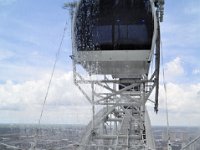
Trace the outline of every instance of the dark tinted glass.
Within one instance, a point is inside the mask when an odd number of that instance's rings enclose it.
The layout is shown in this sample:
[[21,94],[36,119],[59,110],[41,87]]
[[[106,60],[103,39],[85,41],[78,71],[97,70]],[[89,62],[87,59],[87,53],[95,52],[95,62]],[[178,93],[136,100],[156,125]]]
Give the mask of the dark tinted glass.
[[79,8],[77,17],[76,22],[76,29],[75,27],[76,35],[76,39],[78,50],[124,50],[147,49],[151,49],[151,43],[153,35],[153,19],[150,5],[149,0],[98,0],[100,1],[94,0],[83,0]]

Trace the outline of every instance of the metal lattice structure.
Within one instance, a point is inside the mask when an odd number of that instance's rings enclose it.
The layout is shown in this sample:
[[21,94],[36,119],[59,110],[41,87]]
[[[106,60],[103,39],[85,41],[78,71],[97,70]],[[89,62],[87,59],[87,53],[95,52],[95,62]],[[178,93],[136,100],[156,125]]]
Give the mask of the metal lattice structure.
[[[118,49],[122,47],[113,46],[114,48],[112,51],[108,50],[105,51],[98,48],[96,52],[95,46],[87,45],[87,41],[92,41],[91,36],[92,29],[94,25],[89,24],[95,24],[92,20],[87,18],[87,23],[84,23],[86,19],[79,17],[87,14],[87,17],[93,17],[93,13],[91,14],[90,10],[96,10],[95,3],[99,3],[92,0],[81,0],[76,9],[83,11],[83,15],[76,11],[74,16],[75,28],[72,32],[75,37],[73,37],[73,49],[72,54],[74,81],[75,84],[87,99],[92,106],[92,119],[88,125],[84,134],[81,140],[81,143],[75,146],[77,150],[151,150],[155,149],[154,139],[152,135],[150,120],[145,106],[152,92],[155,91],[155,100],[150,100],[155,104],[154,111],[158,111],[159,72],[160,62],[160,29],[159,22],[162,21],[164,0],[154,0],[144,1],[136,0],[138,6],[142,6],[144,3],[144,9],[148,11],[151,10],[153,21],[152,41],[149,49],[141,50],[134,46],[135,50],[129,49],[122,51]],[[88,73],[91,78],[87,79],[77,67],[82,66]],[[152,75],[148,73],[150,65],[154,63],[155,65]],[[85,88],[85,84],[91,88],[90,92]],[[118,6],[120,1],[115,1],[116,9]],[[134,8],[134,0],[130,0],[130,1]],[[134,56],[129,58],[127,54]],[[117,24],[119,30],[121,25]],[[119,32],[115,30],[117,32],[119,41]],[[87,36],[83,31],[88,32]],[[117,67],[113,69],[110,67],[112,66]],[[127,62],[126,58],[130,59]],[[117,51],[114,49],[118,47]],[[121,58],[118,57],[122,54]],[[101,0],[99,5],[101,6]],[[103,29],[102,26],[100,32]],[[119,66],[119,60],[121,64]],[[127,67],[130,70],[126,70]],[[100,88],[102,90],[96,90]],[[84,36],[81,35],[83,32]],[[100,110],[96,108],[101,108]]]
[[[93,106],[93,117],[92,121],[88,125],[86,131],[79,146],[79,149],[91,150],[94,149],[113,149],[117,150],[122,149],[142,149],[155,148],[155,147],[151,131],[151,127],[149,118],[148,113],[146,110],[145,105],[156,84],[155,79],[156,77],[155,72],[149,80],[148,79],[129,81],[127,80],[128,83],[132,82],[131,85],[126,87],[121,90],[117,90],[116,87],[121,83],[116,80],[110,80],[106,78],[103,80],[84,80],[79,74],[75,74],[75,83]],[[84,91],[84,89],[82,89],[80,84],[91,84],[92,91],[92,95],[90,98]],[[105,106],[97,113],[95,113],[95,105],[100,105]],[[104,88],[103,92],[97,93],[95,90],[97,86]],[[136,87],[141,87],[137,90]]]
[[186,145],[184,146],[183,147],[181,150],[199,150],[200,148],[200,136],[199,136],[193,140]]

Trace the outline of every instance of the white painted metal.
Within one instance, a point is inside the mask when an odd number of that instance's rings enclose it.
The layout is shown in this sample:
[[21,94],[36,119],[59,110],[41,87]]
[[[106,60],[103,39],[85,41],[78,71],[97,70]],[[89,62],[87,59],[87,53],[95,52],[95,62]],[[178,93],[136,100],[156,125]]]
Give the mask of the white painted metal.
[[[121,83],[113,82],[109,78],[105,78],[102,83],[101,80],[96,80],[84,81],[84,78],[76,72],[74,72],[75,82],[79,87],[79,88],[87,98],[90,103],[92,103],[93,113],[92,121],[90,122],[82,139],[80,144],[76,148],[79,150],[97,150],[95,149],[104,150],[125,150],[123,149],[132,150],[142,150],[155,149],[155,146],[151,129],[150,119],[149,118],[148,113],[145,107],[147,100],[155,85],[154,80],[156,76],[153,74],[151,79],[147,80],[145,77],[143,80],[135,80],[131,85],[124,88],[120,90],[116,87]],[[87,94],[85,89],[80,87],[86,84],[91,85],[92,97],[90,93]],[[96,115],[94,105],[102,105],[104,106]],[[142,88],[138,91],[135,91],[132,87],[139,86]],[[102,91],[97,91],[98,87],[102,87]],[[126,91],[130,89],[132,91]]]
[[129,77],[140,78],[142,74],[147,74],[148,72],[149,64],[150,64],[148,60],[150,55],[150,50],[112,50],[108,51],[81,51],[77,52],[77,57],[74,58],[79,62],[77,63],[81,63],[83,67],[87,69],[87,71],[93,74],[109,74],[114,76],[115,77],[119,77],[124,78],[124,77],[128,78]]
[[200,136],[199,136],[193,140],[187,144],[188,145],[183,146],[181,150],[199,150],[200,148]]
[[155,48],[155,44],[157,36],[157,31],[158,23],[156,15],[156,9],[153,0],[150,0],[152,12],[152,17],[154,20],[154,31],[152,40],[151,49],[139,50],[119,50],[93,51],[77,51],[76,45],[74,45],[73,55],[77,62],[81,64],[90,74],[94,74],[113,75],[114,77],[123,78],[125,77],[128,78],[130,77],[135,78],[141,77],[142,74],[146,74],[148,73],[149,65],[151,61],[153,53]]
[[97,62],[106,61],[110,62],[114,61],[118,61],[122,62],[127,61],[132,61],[134,64],[134,61],[148,61],[150,53],[150,50],[134,50],[134,53],[133,50],[107,50],[105,51],[81,51],[77,53],[77,61],[79,62],[83,62],[87,60],[88,62],[92,61]]
[[[151,129],[150,120],[145,105],[150,95],[155,87],[158,89],[159,69],[159,53],[156,53],[157,57],[155,71],[148,80],[147,76],[154,49],[158,49],[159,43],[159,18],[161,14],[161,10],[162,0],[150,0],[152,8],[152,16],[154,19],[154,31],[151,50],[125,50],[121,51],[117,50],[107,51],[77,51],[75,43],[73,43],[72,57],[73,63],[74,81],[78,88],[92,105],[93,116],[91,121],[88,125],[79,145],[76,145],[75,149],[80,150],[155,150],[155,145]],[[81,65],[91,75],[95,76],[95,74],[100,75],[104,75],[104,79],[86,79],[77,72],[77,65]],[[131,84],[121,89],[117,88],[121,84],[119,80],[110,78],[109,75],[115,78],[132,78],[132,80],[126,82]],[[87,93],[88,90],[85,89],[84,85],[90,85],[92,93]],[[96,113],[96,106],[104,106],[101,110]],[[161,6],[159,8],[155,8],[155,1]],[[102,91],[96,91],[97,87],[101,87]],[[134,87],[140,87],[140,90],[135,90]],[[157,108],[157,99],[154,102]]]

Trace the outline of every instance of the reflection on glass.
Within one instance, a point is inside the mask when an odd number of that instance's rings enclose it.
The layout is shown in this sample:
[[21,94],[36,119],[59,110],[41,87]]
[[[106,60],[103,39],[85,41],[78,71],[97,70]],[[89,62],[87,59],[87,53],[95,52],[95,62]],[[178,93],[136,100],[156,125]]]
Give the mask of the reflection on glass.
[[130,50],[151,49],[151,43],[153,35],[153,23],[152,14],[150,10],[150,5],[149,0],[141,1],[143,0],[101,0],[97,1],[93,0],[83,0],[81,4],[77,14],[76,29],[76,39],[78,47],[78,50]]

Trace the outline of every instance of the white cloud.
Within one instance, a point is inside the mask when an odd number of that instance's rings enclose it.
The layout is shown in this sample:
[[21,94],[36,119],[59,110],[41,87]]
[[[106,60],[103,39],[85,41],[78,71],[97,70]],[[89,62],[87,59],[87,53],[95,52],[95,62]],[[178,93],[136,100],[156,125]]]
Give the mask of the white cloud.
[[183,64],[181,60],[181,58],[177,57],[175,59],[170,62],[168,62],[165,66],[166,69],[165,70],[166,75],[167,79],[173,79],[180,76],[184,75],[185,71],[184,72]]
[[[1,122],[8,123],[37,123],[39,118],[47,87],[49,79],[49,75],[45,75],[39,80],[32,80],[20,83],[15,83],[11,81],[8,81],[4,84],[0,84],[0,114]],[[91,107],[85,98],[73,83],[72,76],[73,76],[72,72],[65,73],[56,73],[51,86],[45,107],[44,114],[42,119],[42,123],[82,123],[86,124],[91,118]],[[170,82],[167,85],[167,92],[169,111],[169,116],[171,125],[200,125],[199,117],[198,114],[200,114],[200,105],[199,101],[200,97],[200,83],[192,84],[178,84]],[[165,99],[164,90],[162,86],[160,88],[160,93],[159,104],[160,112],[156,115],[150,111],[150,117],[152,121],[153,125],[165,125],[166,120],[165,109]],[[190,123],[187,122],[189,117]],[[153,111],[153,108],[149,109]]]
[[[166,94],[164,88],[162,84],[160,85],[159,102],[159,113],[156,115],[152,110],[152,106],[148,106],[152,122],[153,125],[166,125],[166,100],[165,93],[166,95],[167,94],[169,117],[170,124],[173,126],[173,125],[178,126],[176,125],[185,126],[199,126],[200,124],[199,116],[200,112],[200,83],[190,82],[188,83],[184,82],[184,77],[187,77],[187,72],[188,70],[184,68],[184,65],[180,57],[176,57],[175,59],[169,62],[164,65],[167,84],[166,85],[167,89]],[[192,72],[198,74],[198,69],[197,69]],[[176,81],[180,81],[180,77],[182,82],[178,82]],[[191,75],[190,78],[192,79]]]
[[[25,121],[25,123],[30,122],[36,122],[39,117],[46,92],[48,84],[49,79],[49,75],[44,75],[42,79],[38,80],[27,81],[22,83],[13,83],[12,81],[8,81],[4,84],[0,84],[0,109],[1,115],[15,114],[17,115],[12,115],[7,118],[1,119],[5,121],[13,122],[13,120]],[[57,121],[71,123],[69,122],[75,123],[77,118],[82,121],[81,123],[85,123],[89,120],[90,116],[90,105],[82,94],[78,89],[73,83],[72,76],[72,71],[64,74],[57,73],[53,79],[52,84],[49,91],[49,95],[45,106],[44,117],[44,122],[56,123]],[[28,117],[27,121],[23,119]]]
[[191,114],[196,112],[200,113],[199,107],[200,108],[199,97],[198,93],[200,90],[200,84],[193,84],[187,85],[189,84],[184,84],[180,85],[172,83],[168,83],[167,87],[168,91],[167,96],[168,94],[169,104],[169,109],[172,111],[180,112],[185,113],[191,113]]
[[[172,125],[189,126],[193,125],[194,126],[199,126],[200,124],[199,116],[200,112],[200,101],[199,103],[200,97],[200,83],[192,84],[182,84],[168,83],[167,86],[167,96],[168,104],[169,116],[170,124]],[[150,110],[150,116],[153,124],[156,125],[166,125],[166,105],[165,92],[163,87],[161,85],[160,89],[159,102],[159,112],[157,115],[152,112],[152,108],[148,109]]]

